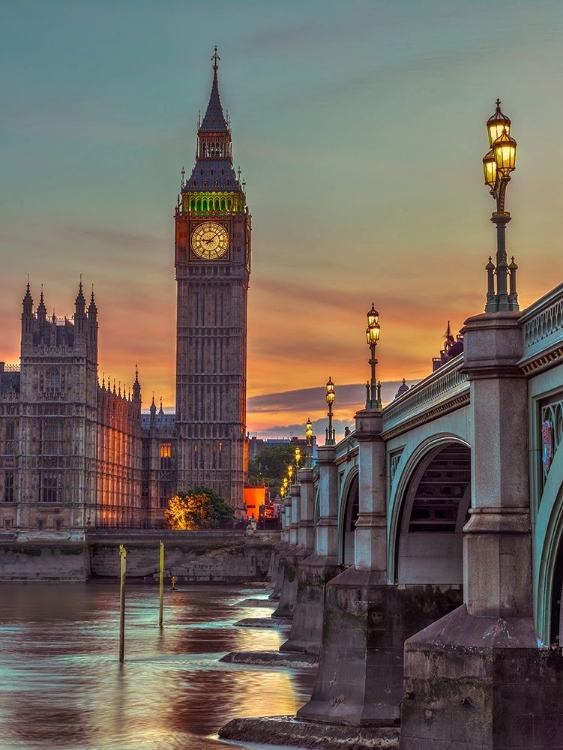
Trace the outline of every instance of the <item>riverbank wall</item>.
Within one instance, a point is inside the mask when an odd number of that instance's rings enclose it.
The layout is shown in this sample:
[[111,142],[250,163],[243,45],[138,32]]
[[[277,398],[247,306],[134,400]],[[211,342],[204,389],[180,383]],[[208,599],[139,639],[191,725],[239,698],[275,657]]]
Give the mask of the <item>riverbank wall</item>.
[[165,543],[165,577],[175,576],[179,583],[241,583],[266,579],[274,546],[279,540],[279,532],[256,532],[248,538],[243,531],[226,530],[175,532],[113,530],[109,531],[93,531],[79,537],[0,539],[0,582],[61,581],[112,581],[118,579],[120,562],[119,547],[122,543],[127,551],[127,578],[137,582],[152,583],[158,581],[159,563],[159,541]]

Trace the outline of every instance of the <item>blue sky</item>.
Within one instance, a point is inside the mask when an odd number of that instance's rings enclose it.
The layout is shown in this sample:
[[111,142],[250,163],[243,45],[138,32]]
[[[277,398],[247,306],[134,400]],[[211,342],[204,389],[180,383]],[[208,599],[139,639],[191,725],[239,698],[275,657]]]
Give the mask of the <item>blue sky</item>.
[[[249,302],[249,394],[254,397],[324,385],[329,374],[336,383],[362,383],[368,375],[364,314],[374,300],[381,314],[380,375],[388,380],[423,378],[449,318],[456,329],[484,305],[486,256],[494,254],[493,203],[482,184],[481,159],[487,146],[484,124],[500,96],[519,145],[517,168],[506,203],[514,218],[508,230],[508,251],[517,257],[522,305],[528,304],[562,278],[557,218],[561,199],[563,105],[561,100],[563,7],[557,0],[483,2],[450,0],[232,2],[74,1],[34,0],[24,3],[3,3],[0,42],[2,116],[0,120],[0,250],[4,262],[0,306],[3,335],[1,358],[14,362],[18,355],[20,302],[28,272],[36,302],[43,282],[47,306],[70,315],[79,277],[95,285],[100,315],[100,370],[128,384],[138,361],[146,402],[154,392],[174,404],[174,329],[173,212],[183,164],[189,172],[193,163],[198,110],[205,110],[210,87],[212,46],[219,45],[221,97],[232,121],[235,163],[243,168],[253,220],[253,271]],[[278,415],[249,411],[249,428],[256,432],[279,424]]]

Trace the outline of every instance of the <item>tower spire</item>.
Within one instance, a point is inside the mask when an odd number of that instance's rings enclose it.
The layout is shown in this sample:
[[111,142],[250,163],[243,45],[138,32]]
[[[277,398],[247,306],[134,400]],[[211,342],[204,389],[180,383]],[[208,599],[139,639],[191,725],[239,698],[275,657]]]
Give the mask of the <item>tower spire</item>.
[[219,94],[218,79],[218,62],[220,58],[217,53],[217,47],[215,47],[215,51],[212,57],[213,65],[213,82],[208,106],[204,117],[199,128],[199,133],[228,133],[229,129],[223,111]]

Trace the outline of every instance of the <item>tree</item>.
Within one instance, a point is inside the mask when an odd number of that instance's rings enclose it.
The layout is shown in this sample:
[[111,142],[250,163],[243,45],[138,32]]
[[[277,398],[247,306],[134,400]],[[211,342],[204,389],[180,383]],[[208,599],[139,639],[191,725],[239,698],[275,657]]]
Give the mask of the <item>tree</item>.
[[165,511],[164,515],[171,529],[178,530],[192,530],[217,525],[222,522],[234,520],[234,510],[219,494],[209,487],[200,485],[186,492],[180,492],[168,501],[168,507]]
[[279,493],[283,478],[286,474],[288,465],[295,460],[295,443],[289,443],[271,447],[263,448],[249,463],[249,484],[262,484],[270,487],[272,491],[272,496]]

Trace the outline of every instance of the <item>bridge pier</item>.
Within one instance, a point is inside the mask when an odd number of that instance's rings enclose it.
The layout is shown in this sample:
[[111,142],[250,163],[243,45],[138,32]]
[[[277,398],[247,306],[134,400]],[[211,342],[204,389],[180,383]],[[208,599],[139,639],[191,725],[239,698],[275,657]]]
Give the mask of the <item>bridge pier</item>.
[[300,488],[298,484],[292,484],[290,492],[290,511],[289,542],[280,561],[282,582],[279,599],[279,604],[272,617],[292,618],[297,592],[297,566],[304,556],[304,550],[299,547],[300,497]]
[[561,712],[563,661],[559,653],[538,650],[532,614],[532,563],[530,509],[528,478],[528,418],[527,383],[517,363],[522,355],[522,336],[518,321],[520,313],[498,313],[478,315],[466,321],[464,371],[470,376],[470,412],[474,433],[472,456],[472,505],[464,533],[464,605],[408,640],[405,645],[405,693],[401,716],[401,750],[421,750],[429,746],[462,750],[488,750],[519,747],[540,748],[561,747],[563,723]]
[[291,522],[291,506],[290,502],[284,501],[281,510],[281,516],[282,526],[281,530],[280,541],[275,548],[272,561],[272,577],[271,575],[272,591],[268,599],[275,601],[279,601],[284,579],[284,559],[289,547],[289,530]]
[[[338,481],[334,446],[323,446],[318,448],[317,464],[319,472],[319,516],[317,522],[316,550],[302,561],[297,570],[297,595],[289,639],[280,647],[280,651],[313,653],[319,654],[322,640],[326,584],[342,570],[338,563]],[[314,527],[314,501],[313,470],[305,469],[300,471],[301,481],[301,505],[305,530],[311,528],[313,534],[306,537],[307,552],[315,550]]]
[[437,586],[396,586],[388,584],[387,561],[387,518],[385,472],[385,445],[381,437],[382,419],[380,410],[363,410],[356,415],[356,430],[354,435],[359,445],[359,513],[355,529],[355,564],[326,584],[326,601],[324,611],[324,631],[319,666],[311,699],[297,714],[298,718],[323,722],[337,722],[358,725],[386,726],[398,724],[403,687],[403,647],[405,639],[459,604],[459,587]]

